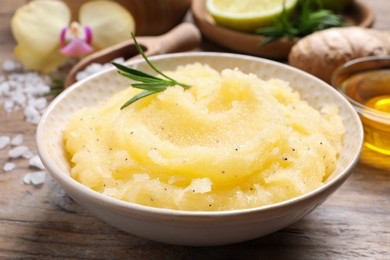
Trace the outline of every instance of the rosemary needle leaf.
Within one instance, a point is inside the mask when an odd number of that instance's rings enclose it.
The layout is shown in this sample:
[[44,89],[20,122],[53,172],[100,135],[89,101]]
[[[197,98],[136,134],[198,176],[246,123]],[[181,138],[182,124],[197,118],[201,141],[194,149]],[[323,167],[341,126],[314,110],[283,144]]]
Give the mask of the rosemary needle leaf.
[[177,85],[178,85],[184,88],[185,89],[187,89],[191,87],[191,86],[186,84],[175,81],[174,81],[176,86]]
[[124,72],[119,70],[118,73],[123,76],[133,80],[136,81],[142,82],[144,83],[159,82],[163,81],[161,79],[159,80],[154,79],[146,77],[138,76],[130,73]]
[[140,99],[156,93],[160,92],[162,91],[152,90],[148,90],[143,92],[142,92],[134,96],[124,104],[122,105],[121,110],[128,106],[134,102]]
[[49,92],[45,93],[44,96],[56,96],[60,94],[64,89],[63,87],[53,87],[55,88],[51,88]]
[[140,99],[159,92],[165,91],[169,87],[178,85],[186,89],[190,88],[191,86],[177,81],[169,77],[159,70],[151,63],[138,43],[133,33],[131,33],[135,46],[148,65],[156,72],[164,78],[160,78],[149,74],[139,70],[133,69],[124,65],[113,62],[111,63],[118,69],[118,73],[123,76],[138,82],[140,83],[132,83],[131,86],[135,88],[146,90],[134,96],[123,105],[122,105],[121,109],[123,109],[136,101]]
[[53,76],[49,78],[51,79],[50,91],[44,94],[44,96],[56,96],[60,94],[64,89],[64,80],[60,78],[54,77]]
[[137,70],[115,62],[112,62],[113,65],[122,72],[125,72],[132,75],[138,76],[144,78],[148,78],[157,80],[161,80],[161,78],[156,77],[152,75],[146,73],[142,71]]
[[135,46],[137,50],[141,55],[147,63],[153,70],[167,79],[174,81],[176,81],[175,80],[166,75],[155,67],[149,60],[148,58],[137,41],[135,36],[133,32],[131,32],[131,35],[135,44]]
[[157,81],[153,82],[148,82],[140,83],[136,83],[130,84],[134,87],[141,86],[147,86],[152,87],[163,86],[167,87],[169,86],[171,87],[176,85],[176,82],[168,81]]
[[64,80],[60,78],[54,77],[50,77],[51,80],[53,85],[56,86],[62,86],[63,88],[64,84]]
[[161,91],[166,90],[169,85],[156,84],[152,83],[136,83],[132,84],[132,87],[140,89],[149,90],[153,91],[154,90]]

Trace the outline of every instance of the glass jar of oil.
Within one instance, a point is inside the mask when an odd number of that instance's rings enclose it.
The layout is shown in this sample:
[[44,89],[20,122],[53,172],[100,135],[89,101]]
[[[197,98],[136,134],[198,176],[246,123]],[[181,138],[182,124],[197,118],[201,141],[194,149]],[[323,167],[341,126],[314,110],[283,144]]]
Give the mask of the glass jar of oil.
[[387,156],[386,157],[390,156],[390,56],[384,57],[367,57],[351,61],[337,69],[332,78],[332,83],[352,104],[358,113],[364,126],[365,140],[365,146],[370,149]]

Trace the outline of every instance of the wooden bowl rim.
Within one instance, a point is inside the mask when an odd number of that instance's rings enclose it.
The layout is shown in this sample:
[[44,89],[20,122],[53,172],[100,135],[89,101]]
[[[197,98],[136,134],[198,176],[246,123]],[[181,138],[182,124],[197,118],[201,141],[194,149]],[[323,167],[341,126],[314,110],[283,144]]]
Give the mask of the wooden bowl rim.
[[[288,39],[280,39],[263,46],[259,45],[264,38],[263,36],[234,30],[218,25],[207,11],[206,8],[206,0],[193,0],[191,6],[191,10],[195,22],[204,36],[209,40],[223,47],[232,51],[251,55],[274,59],[286,59],[291,48],[300,38],[290,40]],[[341,14],[347,20],[355,22],[357,27],[368,28],[372,26],[374,22],[374,14],[367,4],[360,0],[356,0]],[[246,44],[236,44],[242,42]]]

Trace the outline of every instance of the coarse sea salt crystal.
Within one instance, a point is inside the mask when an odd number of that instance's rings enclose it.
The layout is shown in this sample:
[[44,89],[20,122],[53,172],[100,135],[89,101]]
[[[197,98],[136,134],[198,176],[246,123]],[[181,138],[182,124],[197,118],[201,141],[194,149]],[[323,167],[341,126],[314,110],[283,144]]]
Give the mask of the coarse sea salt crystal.
[[48,93],[49,94],[51,81],[48,77],[34,72],[31,72],[23,68],[20,63],[11,60],[7,60],[2,63],[4,75],[0,75],[0,103],[3,107],[3,110],[9,113],[22,109],[25,116],[25,121],[34,124],[38,124],[41,116],[47,106],[47,99],[43,96]]
[[35,186],[45,183],[46,173],[45,171],[35,171],[37,172],[32,172],[28,173],[24,176],[23,181],[26,184],[31,184]]
[[21,67],[20,63],[14,62],[16,61],[9,60],[5,60],[2,65],[2,66],[3,71],[11,71],[21,68]]
[[29,103],[31,105],[36,108],[36,109],[41,110],[45,109],[47,106],[47,102],[46,98],[40,97],[42,98],[32,99],[30,100]]
[[30,159],[34,156],[33,152],[32,152],[29,150],[28,150],[22,154],[22,157],[26,159]]
[[23,134],[18,134],[14,136],[11,140],[11,145],[16,146],[18,146],[22,144],[24,139],[24,138]]
[[16,146],[16,147],[10,150],[9,149],[8,156],[11,158],[18,158],[22,156],[22,155],[28,151],[29,151],[29,148],[26,146]]
[[14,168],[15,170],[15,165],[16,167],[15,163],[11,162],[8,162],[4,164],[3,168],[4,172],[8,172],[13,170]]
[[37,155],[33,156],[29,161],[29,165],[30,167],[34,167],[39,169],[44,170],[45,168],[39,156]]
[[11,100],[6,100],[3,105],[4,110],[9,113],[13,111],[14,109],[14,102]]
[[37,85],[27,84],[25,85],[25,89],[29,94],[37,96],[41,96],[47,94],[50,90],[50,86],[42,84]]
[[11,98],[14,102],[14,103],[23,107],[24,107],[27,101],[27,99],[26,95],[23,94],[25,93],[19,92],[14,92],[14,93]]
[[6,95],[9,92],[10,88],[9,84],[5,82],[1,82],[0,85],[0,96]]
[[95,63],[93,63],[88,66],[87,66],[85,70],[80,72],[76,74],[76,80],[78,81],[88,77],[89,76],[94,74],[104,69],[104,66],[101,64]]
[[[111,68],[114,66],[110,63],[101,64],[97,63],[93,63],[88,66],[82,71],[78,72],[76,75],[76,80],[79,81],[88,77],[91,75],[109,68]],[[120,57],[115,59],[112,61],[120,64],[123,64],[125,61],[126,60],[122,57]]]
[[11,140],[12,139],[8,136],[0,136],[0,150],[4,148],[9,145],[9,144]]
[[37,109],[33,106],[27,106],[25,109],[24,114],[26,121],[31,123],[34,124],[38,124],[40,120],[41,116],[41,115]]

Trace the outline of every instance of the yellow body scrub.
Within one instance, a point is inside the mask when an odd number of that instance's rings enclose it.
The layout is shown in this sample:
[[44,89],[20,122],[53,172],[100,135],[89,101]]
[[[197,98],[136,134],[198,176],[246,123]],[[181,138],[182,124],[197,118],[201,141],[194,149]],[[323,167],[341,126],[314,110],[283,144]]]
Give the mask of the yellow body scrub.
[[344,128],[336,106],[328,105],[318,111],[308,105],[286,82],[276,79],[264,81],[251,74],[245,74],[237,70],[226,69],[220,73],[206,65],[190,64],[166,73],[177,80],[192,86],[186,90],[181,87],[170,87],[164,91],[139,100],[122,110],[119,109],[126,101],[141,91],[133,88],[126,89],[94,108],[84,108],[73,115],[67,125],[64,136],[66,149],[72,165],[71,174],[79,182],[101,193],[123,200],[149,206],[185,210],[227,210],[253,207],[275,203],[304,194],[320,186],[334,169],[337,157],[341,149]]

